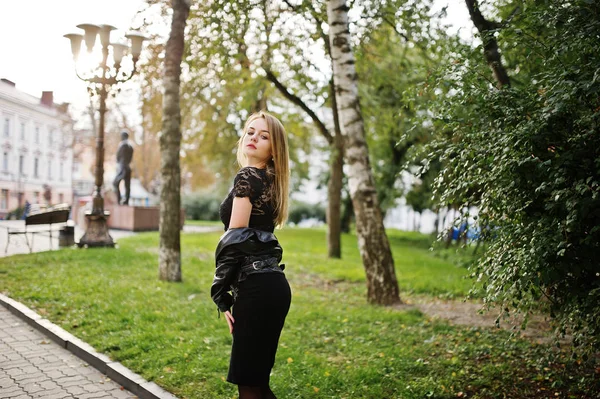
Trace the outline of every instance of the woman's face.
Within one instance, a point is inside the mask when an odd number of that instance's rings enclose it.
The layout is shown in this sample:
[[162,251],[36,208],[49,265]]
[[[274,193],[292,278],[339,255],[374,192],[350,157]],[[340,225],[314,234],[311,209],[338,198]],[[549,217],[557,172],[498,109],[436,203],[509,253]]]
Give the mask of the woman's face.
[[266,120],[262,118],[258,118],[251,122],[245,135],[243,141],[243,151],[248,159],[248,166],[262,166],[266,164],[271,157],[271,139]]

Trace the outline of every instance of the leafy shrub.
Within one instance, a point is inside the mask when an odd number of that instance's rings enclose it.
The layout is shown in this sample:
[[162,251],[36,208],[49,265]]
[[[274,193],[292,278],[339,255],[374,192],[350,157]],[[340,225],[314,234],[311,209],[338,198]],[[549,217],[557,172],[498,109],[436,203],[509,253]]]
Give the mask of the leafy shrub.
[[297,224],[304,220],[311,219],[316,219],[325,223],[326,219],[326,212],[324,207],[320,205],[316,204],[311,204],[299,201],[292,201],[289,208],[288,221],[291,223]]
[[8,212],[6,216],[6,220],[10,220],[21,219],[25,210],[25,207],[19,207],[15,209]]
[[185,212],[187,218],[193,220],[203,220],[216,221],[220,220],[219,213],[219,209],[222,198],[218,197],[214,193],[198,192],[182,197],[182,202]]
[[428,111],[435,115],[436,137],[428,148],[430,162],[441,161],[443,167],[434,184],[438,202],[479,207],[479,226],[494,226],[495,234],[482,258],[473,268],[473,277],[485,277],[484,298],[486,302],[500,305],[507,311],[526,311],[541,307],[559,322],[559,332],[573,332],[575,346],[584,353],[600,350],[600,270],[597,257],[600,252],[600,43],[600,3],[584,0],[549,0],[544,2],[526,1],[510,25],[500,30],[498,40],[507,46],[504,56],[513,75],[511,87],[496,89],[484,60],[482,46],[471,52],[463,51],[452,60],[449,68],[429,80],[423,89],[445,93],[429,104]]

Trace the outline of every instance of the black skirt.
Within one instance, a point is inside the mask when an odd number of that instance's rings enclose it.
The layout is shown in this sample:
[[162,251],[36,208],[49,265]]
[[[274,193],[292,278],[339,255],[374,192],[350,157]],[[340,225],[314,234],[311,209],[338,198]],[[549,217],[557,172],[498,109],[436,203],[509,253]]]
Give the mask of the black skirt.
[[285,275],[281,273],[259,273],[250,275],[239,284],[239,289],[232,313],[235,321],[233,331],[233,342],[227,381],[234,384],[252,386],[264,386],[269,384],[270,374],[274,364],[279,339],[291,302],[291,291]]

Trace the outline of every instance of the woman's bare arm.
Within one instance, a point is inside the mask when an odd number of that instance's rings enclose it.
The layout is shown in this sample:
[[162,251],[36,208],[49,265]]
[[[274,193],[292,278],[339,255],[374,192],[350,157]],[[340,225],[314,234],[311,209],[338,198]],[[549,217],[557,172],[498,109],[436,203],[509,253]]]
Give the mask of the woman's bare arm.
[[249,197],[234,197],[233,202],[229,228],[239,228],[248,227],[251,213],[252,209],[252,205],[250,201]]

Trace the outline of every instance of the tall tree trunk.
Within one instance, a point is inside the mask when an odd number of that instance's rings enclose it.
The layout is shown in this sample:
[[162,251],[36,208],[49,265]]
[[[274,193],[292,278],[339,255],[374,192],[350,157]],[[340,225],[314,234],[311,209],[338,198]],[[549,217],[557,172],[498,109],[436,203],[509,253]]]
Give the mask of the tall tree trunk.
[[164,87],[162,132],[160,137],[161,157],[160,229],[159,264],[159,279],[169,281],[181,281],[180,225],[181,221],[180,212],[181,205],[180,188],[181,184],[180,155],[181,138],[180,85],[181,64],[184,48],[184,31],[190,7],[189,0],[173,0],[173,16],[170,34],[165,51],[165,66],[163,82]]
[[327,236],[328,248],[328,257],[341,259],[341,193],[343,181],[343,144],[335,94],[334,82],[332,78],[331,85],[332,110],[334,118],[335,134],[333,138],[333,143],[329,145],[331,149],[330,158],[330,175],[328,185],[327,225],[328,224]]
[[[328,184],[328,194],[327,221],[328,229],[327,233],[328,251],[329,257],[336,258],[341,258],[341,238],[342,222],[340,217],[341,209],[341,191],[343,183],[343,143],[341,136],[338,115],[334,105],[332,105],[334,118],[335,130],[335,135],[332,136],[328,129],[312,109],[297,96],[289,91],[267,67],[266,72],[267,79],[272,82],[281,93],[285,97],[291,102],[301,108],[313,121],[318,130],[327,141],[331,149],[330,172],[330,176]],[[332,80],[330,90],[333,101],[335,101],[334,89]]]
[[343,210],[341,218],[341,231],[344,233],[350,233],[350,228],[354,215],[354,211],[352,203],[352,199],[350,195],[348,195],[342,200],[343,204]]
[[413,220],[413,231],[416,231],[417,229],[417,213],[413,208],[412,212]]
[[384,228],[382,215],[379,205],[369,158],[363,123],[358,96],[357,75],[355,69],[355,62],[350,39],[348,19],[348,9],[345,0],[329,0],[327,9],[330,32],[329,33],[338,109],[342,135],[344,140],[345,158],[348,169],[349,187],[355,213],[359,248],[366,273],[368,301],[375,304],[388,305],[400,303],[399,289],[395,273],[394,263],[388,239]]
[[494,77],[497,82],[498,88],[506,87],[510,86],[510,80],[506,70],[503,66],[497,40],[495,39],[494,32],[501,25],[495,22],[486,20],[482,14],[477,0],[465,0],[471,19],[481,36],[484,46],[484,56],[486,61],[492,70]]

